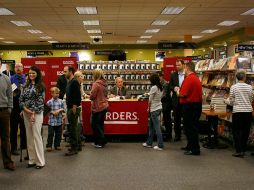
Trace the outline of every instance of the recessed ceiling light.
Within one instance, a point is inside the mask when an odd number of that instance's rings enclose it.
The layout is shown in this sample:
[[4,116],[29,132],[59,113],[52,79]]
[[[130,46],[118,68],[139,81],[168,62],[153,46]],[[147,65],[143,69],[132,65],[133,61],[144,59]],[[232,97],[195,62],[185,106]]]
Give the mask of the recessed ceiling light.
[[4,43],[9,44],[13,44],[17,42],[9,41],[1,41]]
[[147,41],[145,40],[137,40],[137,43],[147,43]]
[[97,8],[95,7],[76,7],[76,11],[77,10],[79,14],[97,14]]
[[50,43],[60,43],[57,41],[47,41]]
[[88,21],[83,21],[83,24],[86,25],[99,25],[99,20],[86,20]]
[[99,29],[95,29],[91,30],[87,30],[88,33],[101,33],[101,30]]
[[192,36],[192,39],[198,39],[204,37],[202,36]]
[[16,15],[14,13],[9,10],[5,8],[0,8],[0,15]]
[[42,33],[44,33],[42,31],[38,30],[26,30],[31,33],[33,34]]
[[184,43],[184,40],[180,41],[178,42],[180,43]]
[[48,36],[43,36],[39,38],[43,39],[52,39],[52,37]]
[[186,7],[165,7],[161,13],[162,14],[177,14],[181,13],[184,9]]
[[29,22],[25,21],[9,21],[18,26],[32,26]]
[[156,33],[160,31],[160,29],[149,29],[144,32],[146,33]]
[[0,37],[0,40],[3,40],[5,38]]
[[254,15],[254,8],[251,9],[241,14],[242,15]]
[[166,25],[171,21],[167,20],[157,20],[153,21],[151,25]]
[[149,39],[153,37],[151,36],[140,36],[140,38],[145,39]]
[[208,30],[204,30],[200,33],[213,33],[218,31],[218,29],[206,29]]
[[90,38],[97,38],[101,39],[103,37],[101,36],[90,36]]
[[218,24],[220,26],[231,26],[240,22],[241,21],[224,21]]

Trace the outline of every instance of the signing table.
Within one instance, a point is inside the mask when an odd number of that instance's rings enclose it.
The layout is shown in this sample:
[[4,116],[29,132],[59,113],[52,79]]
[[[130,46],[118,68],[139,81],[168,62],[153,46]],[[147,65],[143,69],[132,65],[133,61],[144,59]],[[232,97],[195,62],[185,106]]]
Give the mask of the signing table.
[[[135,135],[142,134],[147,134],[148,128],[148,114],[147,110],[148,106],[148,101],[140,101],[133,99],[129,100],[109,101],[109,107],[104,122],[105,126],[104,130],[105,134],[137,134]],[[82,103],[82,122],[84,130],[85,135],[92,135],[92,130],[90,125],[91,107],[91,101],[85,99]]]

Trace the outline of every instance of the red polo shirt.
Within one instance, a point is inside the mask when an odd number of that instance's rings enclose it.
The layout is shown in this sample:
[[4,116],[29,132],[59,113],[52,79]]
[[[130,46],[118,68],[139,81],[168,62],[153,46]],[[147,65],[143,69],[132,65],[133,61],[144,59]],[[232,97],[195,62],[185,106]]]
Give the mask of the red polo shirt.
[[[179,91],[180,97],[180,102],[181,104],[190,103],[197,103],[202,102],[202,86],[200,81],[198,77],[193,73],[191,73],[185,78],[180,89],[180,93]],[[182,96],[184,97],[181,97]]]

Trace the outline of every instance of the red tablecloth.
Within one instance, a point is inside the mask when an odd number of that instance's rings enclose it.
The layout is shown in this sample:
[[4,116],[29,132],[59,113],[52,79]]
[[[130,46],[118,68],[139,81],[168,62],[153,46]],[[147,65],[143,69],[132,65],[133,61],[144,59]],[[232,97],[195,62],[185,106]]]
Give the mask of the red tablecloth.
[[[148,106],[148,101],[109,101],[109,108],[104,122],[105,126],[105,134],[147,134],[148,128],[148,114],[147,110]],[[91,107],[91,101],[82,101],[82,121],[85,135],[89,135],[93,133],[90,125]]]

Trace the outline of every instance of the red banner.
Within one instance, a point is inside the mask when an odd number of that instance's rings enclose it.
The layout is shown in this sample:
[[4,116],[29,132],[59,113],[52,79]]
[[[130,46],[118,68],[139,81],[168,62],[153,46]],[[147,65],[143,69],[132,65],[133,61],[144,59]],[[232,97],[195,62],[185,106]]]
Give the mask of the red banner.
[[[147,110],[148,106],[148,101],[109,101],[109,108],[104,121],[105,127],[105,134],[147,134],[148,128],[148,114]],[[91,109],[91,101],[82,101],[82,119],[84,131],[85,135],[92,135],[92,130],[90,125]]]

